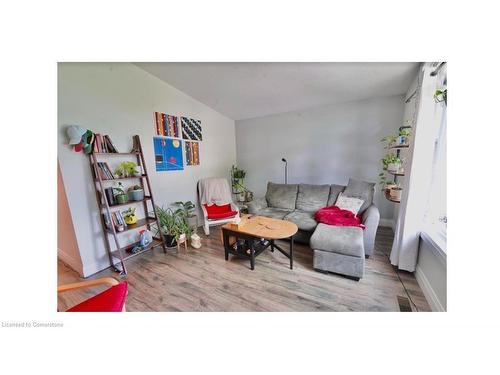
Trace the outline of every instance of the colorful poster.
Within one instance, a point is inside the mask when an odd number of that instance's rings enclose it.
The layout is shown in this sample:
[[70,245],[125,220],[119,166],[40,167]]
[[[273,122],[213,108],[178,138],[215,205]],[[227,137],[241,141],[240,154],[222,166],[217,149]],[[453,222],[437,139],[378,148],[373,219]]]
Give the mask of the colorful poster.
[[200,120],[196,120],[184,117],[181,117],[182,133],[182,138],[188,140],[202,141],[202,129]]
[[179,121],[177,116],[167,114],[159,112],[154,112],[155,128],[157,135],[162,136],[173,137],[180,138],[180,130]]
[[183,164],[182,141],[175,139],[153,137],[154,144],[155,162],[156,167],[156,171],[183,170]]
[[186,165],[191,166],[200,164],[199,153],[199,142],[185,141],[185,149]]

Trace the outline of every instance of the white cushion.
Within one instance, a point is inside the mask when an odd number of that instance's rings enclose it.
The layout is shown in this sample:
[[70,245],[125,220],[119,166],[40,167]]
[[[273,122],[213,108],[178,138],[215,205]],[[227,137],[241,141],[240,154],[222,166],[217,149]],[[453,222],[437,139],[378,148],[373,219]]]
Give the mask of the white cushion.
[[341,209],[350,211],[355,215],[357,215],[360,209],[364,202],[364,200],[357,198],[344,196],[342,193],[340,193],[335,204],[335,206],[339,207]]

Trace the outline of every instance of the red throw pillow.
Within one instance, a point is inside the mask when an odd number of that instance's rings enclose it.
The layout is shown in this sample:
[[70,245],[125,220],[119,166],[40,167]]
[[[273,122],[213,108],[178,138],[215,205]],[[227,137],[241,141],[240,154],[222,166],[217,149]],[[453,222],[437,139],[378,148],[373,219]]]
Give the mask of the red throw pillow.
[[207,211],[207,215],[208,219],[212,220],[219,219],[228,218],[236,216],[237,212],[238,211],[233,211],[230,204],[219,206],[215,204],[209,206],[206,204],[204,205]]

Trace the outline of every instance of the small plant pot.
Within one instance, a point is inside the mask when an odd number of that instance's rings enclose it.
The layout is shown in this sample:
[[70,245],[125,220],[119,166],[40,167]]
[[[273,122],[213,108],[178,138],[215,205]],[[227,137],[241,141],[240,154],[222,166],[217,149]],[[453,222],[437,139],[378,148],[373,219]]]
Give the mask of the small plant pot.
[[134,215],[129,215],[125,217],[125,223],[128,225],[132,225],[137,223],[137,217],[134,213]]
[[164,236],[165,245],[168,247],[176,247],[177,245],[177,240],[176,242],[175,236],[166,234],[162,235]]
[[144,190],[142,189],[140,190],[132,190],[128,192],[128,197],[129,195],[130,200],[135,201],[139,201],[144,199]]
[[392,164],[388,164],[387,168],[388,172],[390,172],[397,173],[399,170],[401,166],[400,164],[396,163],[390,163]]
[[178,242],[180,243],[184,243],[182,242],[186,241],[186,233],[185,235],[184,233],[180,235],[179,238]]
[[391,198],[395,199],[396,200],[401,200],[402,194],[402,189],[396,187],[391,189],[390,194]]
[[396,143],[399,145],[403,145],[407,144],[407,136],[399,136],[397,139]]
[[115,198],[117,204],[123,204],[128,202],[128,196],[125,194],[118,194],[120,195],[116,195]]

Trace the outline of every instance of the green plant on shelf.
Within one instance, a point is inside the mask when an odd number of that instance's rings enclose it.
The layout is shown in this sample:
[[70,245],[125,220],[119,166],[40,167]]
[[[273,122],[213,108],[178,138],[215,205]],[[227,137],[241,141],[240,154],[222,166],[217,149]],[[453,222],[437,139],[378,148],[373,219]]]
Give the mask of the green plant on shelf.
[[396,143],[398,136],[390,135],[381,139],[381,142],[385,143],[384,148],[385,149],[389,149],[390,147]]
[[401,128],[399,131],[399,136],[403,136],[407,137],[411,135],[411,128],[408,128],[404,127],[406,128]]
[[135,162],[131,161],[126,161],[121,163],[120,164],[117,168],[116,167],[115,173],[117,176],[122,177],[131,177],[136,175],[136,171],[137,165]]
[[393,164],[400,165],[402,164],[402,159],[397,156],[397,155],[392,153],[388,153],[383,159],[381,159],[383,166],[383,170],[385,171],[387,170],[389,165]]

